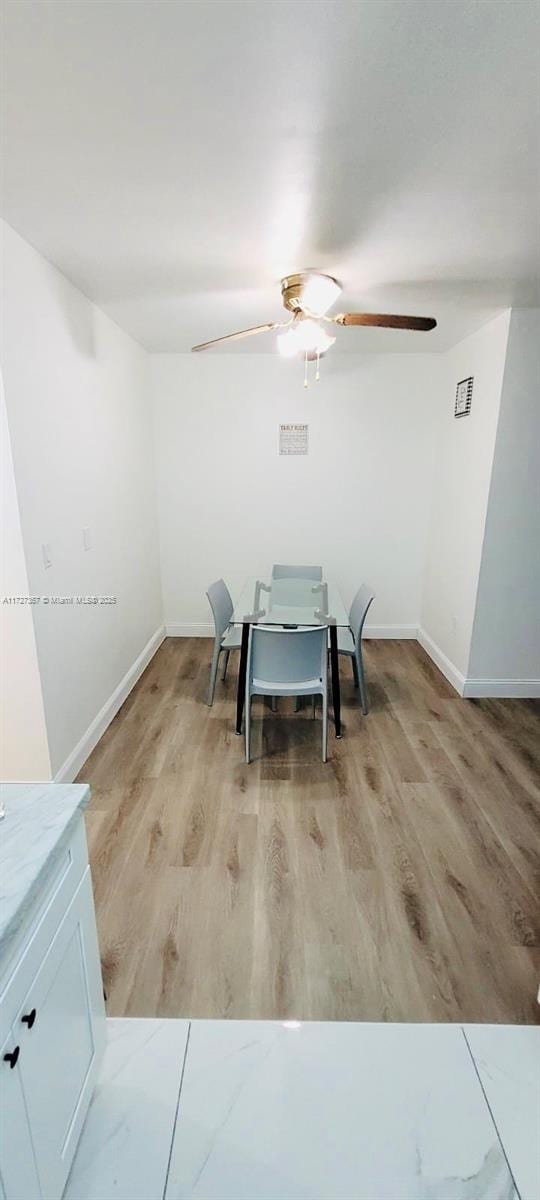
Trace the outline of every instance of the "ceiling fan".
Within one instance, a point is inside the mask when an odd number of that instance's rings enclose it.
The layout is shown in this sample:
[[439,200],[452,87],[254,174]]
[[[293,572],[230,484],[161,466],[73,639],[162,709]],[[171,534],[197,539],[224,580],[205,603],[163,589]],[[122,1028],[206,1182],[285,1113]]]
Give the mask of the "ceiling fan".
[[307,387],[307,361],[318,360],[336,341],[335,335],[325,329],[322,325],[378,327],[420,331],[431,331],[436,325],[436,319],[402,315],[363,313],[340,313],[328,316],[328,311],[342,290],[341,284],[333,277],[311,269],[287,276],[281,280],[281,294],[284,307],[291,315],[283,322],[271,322],[219,337],[192,347],[192,351],[198,352],[214,346],[252,336],[256,334],[278,330],[278,349],[283,356],[290,357],[300,354],[305,358],[306,370],[305,383]]

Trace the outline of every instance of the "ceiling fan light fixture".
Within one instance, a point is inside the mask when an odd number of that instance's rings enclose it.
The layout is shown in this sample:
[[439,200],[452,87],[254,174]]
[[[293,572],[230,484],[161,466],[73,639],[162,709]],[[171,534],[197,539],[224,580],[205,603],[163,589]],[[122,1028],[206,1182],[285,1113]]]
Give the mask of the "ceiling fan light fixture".
[[328,335],[316,321],[310,318],[306,318],[299,322],[297,328],[297,341],[298,347],[302,352],[324,354],[335,341],[335,337]]
[[297,331],[293,326],[284,332],[277,335],[277,345],[280,355],[286,358],[292,358],[299,352],[300,348],[297,336]]
[[333,346],[336,340],[336,337],[332,335],[328,335],[324,330],[320,330],[320,336],[317,345],[315,349],[317,354],[320,356],[325,354],[327,350]]
[[335,301],[341,292],[341,285],[331,276],[314,272],[307,275],[302,294],[302,302],[306,309],[319,315],[324,315]]
[[277,336],[277,343],[279,352],[283,357],[291,358],[298,354],[307,354],[309,358],[324,354],[335,343],[335,336],[329,335],[314,319],[305,318],[297,321],[292,327]]

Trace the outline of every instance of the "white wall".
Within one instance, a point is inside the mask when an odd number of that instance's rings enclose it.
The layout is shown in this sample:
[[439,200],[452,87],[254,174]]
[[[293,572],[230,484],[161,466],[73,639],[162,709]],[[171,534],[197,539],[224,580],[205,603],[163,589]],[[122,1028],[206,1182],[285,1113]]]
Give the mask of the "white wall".
[[[468,675],[474,679],[499,681],[500,694],[537,695],[527,687],[525,681],[540,681],[540,311],[512,309],[480,573]],[[505,687],[505,681],[520,681],[522,686],[515,689]]]
[[[430,499],[432,514],[426,564],[421,623],[423,642],[441,665],[453,668],[457,681],[467,675],[492,466],[500,403],[510,316],[509,309],[439,358],[440,425],[435,455],[436,468],[433,493]],[[474,379],[471,414],[461,419],[454,418],[454,403],[457,382],[472,375]]]
[[[40,595],[116,594],[116,606],[34,606],[33,615],[53,775],[57,773],[162,623],[151,418],[147,395],[147,356],[143,350],[8,227],[4,225],[3,310],[4,381],[30,592]],[[94,544],[90,551],[83,550],[82,527],[90,527]],[[51,544],[52,566],[44,570],[41,543]]]
[[4,397],[3,380],[0,372],[0,420],[2,511],[2,528],[0,566],[0,724],[0,779],[7,781],[37,781],[50,779],[50,764],[44,710],[32,615],[30,606],[6,603],[10,598],[27,596],[29,590]]
[[[235,595],[248,575],[267,577],[273,561],[321,562],[328,577],[337,579],[348,603],[362,579],[371,583],[377,594],[368,623],[392,635],[415,635],[420,613],[420,598],[433,469],[433,443],[436,426],[438,358],[430,355],[342,356],[331,354],[321,363],[321,380],[304,391],[302,363],[281,360],[278,356],[209,354],[151,356],[155,413],[157,478],[165,622],[177,632],[210,632],[211,617],[205,594],[209,582],[222,575]],[[278,456],[278,424],[287,421],[309,422],[309,456],[287,458]]]

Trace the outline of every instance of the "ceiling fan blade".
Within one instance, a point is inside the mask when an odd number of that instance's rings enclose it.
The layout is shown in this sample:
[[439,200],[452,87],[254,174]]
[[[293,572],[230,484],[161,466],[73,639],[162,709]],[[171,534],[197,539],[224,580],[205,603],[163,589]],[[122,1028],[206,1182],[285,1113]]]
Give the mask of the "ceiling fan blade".
[[197,352],[221,343],[237,340],[253,335],[274,330],[280,327],[280,323],[276,322],[272,322],[222,336],[192,347],[192,352]]
[[377,327],[425,331],[429,331],[436,327],[437,321],[433,318],[429,318],[401,315],[366,313],[343,313],[331,318],[337,323],[344,326],[356,326]]

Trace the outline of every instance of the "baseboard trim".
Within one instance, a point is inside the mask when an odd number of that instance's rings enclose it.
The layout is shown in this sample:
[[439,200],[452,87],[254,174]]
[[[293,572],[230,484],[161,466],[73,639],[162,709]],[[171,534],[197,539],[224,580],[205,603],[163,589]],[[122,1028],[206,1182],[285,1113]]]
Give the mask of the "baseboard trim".
[[155,654],[166,636],[165,627],[161,626],[152,636],[109,698],[91,723],[85,733],[54,777],[56,783],[72,783],[88,757]]
[[466,678],[464,685],[463,697],[468,698],[518,698],[525,699],[540,698],[540,679],[482,679]]
[[[368,625],[364,628],[363,637],[373,639],[416,639],[418,630],[416,625],[395,625],[389,624],[380,626]],[[166,636],[173,637],[214,637],[214,628],[212,624],[193,623],[195,624],[171,623],[165,626]]]
[[187,637],[214,638],[214,626],[210,623],[207,624],[199,623],[186,624],[173,622],[165,625],[165,632],[167,637]]
[[468,699],[497,698],[540,698],[540,679],[485,679],[465,677],[457,669],[423,629],[419,628],[417,640],[461,697]]
[[374,625],[365,625],[363,632],[363,638],[372,639],[416,640],[418,629],[417,625],[401,625],[387,624],[378,626]]
[[464,696],[464,689],[466,681],[464,676],[440,649],[423,629],[419,627],[417,635],[417,640],[438,668],[455,689],[460,696]]

